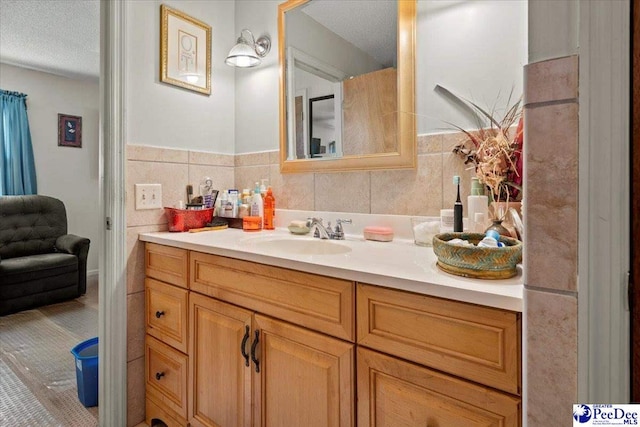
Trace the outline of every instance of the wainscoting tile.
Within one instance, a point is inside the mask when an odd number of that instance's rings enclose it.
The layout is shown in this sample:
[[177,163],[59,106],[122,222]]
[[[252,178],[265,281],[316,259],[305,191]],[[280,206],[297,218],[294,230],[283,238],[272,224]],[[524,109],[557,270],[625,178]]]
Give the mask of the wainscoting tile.
[[370,172],[344,172],[342,173],[316,173],[314,185],[314,198],[315,210],[324,211],[364,213],[370,213],[371,209],[370,188]]
[[127,427],[133,427],[145,420],[145,370],[145,359],[142,357],[127,363]]
[[376,171],[371,172],[371,213],[376,214],[418,215],[439,216],[442,202],[442,154],[431,154],[418,156],[418,165],[416,170]]
[[524,69],[525,105],[536,103],[563,100],[578,98],[578,75],[579,61],[577,55],[573,55],[539,62],[525,65]]
[[527,248],[525,252],[526,274],[526,283],[538,287],[566,290],[577,290],[578,174],[578,104],[572,103],[526,108],[525,151],[527,166],[527,184],[525,188],[525,231]]
[[138,240],[139,233],[161,231],[167,231],[168,227],[166,225],[158,225],[131,227],[127,227],[127,234],[126,238],[127,244],[127,294],[131,294],[144,291],[145,266],[144,251],[144,242]]
[[418,155],[425,154],[442,153],[442,134],[436,134],[434,135],[418,135],[417,140],[417,145],[418,149],[417,151]]
[[127,295],[127,362],[144,356],[145,322],[145,291],[133,294]]
[[528,398],[526,415],[529,427],[544,427],[565,425],[572,415],[572,404],[577,402],[577,300],[574,296],[529,290],[525,289],[525,307],[527,319],[527,352],[526,356],[528,373],[527,382]]
[[223,166],[233,167],[235,163],[235,155],[214,153],[195,151],[189,151],[189,164],[194,165]]
[[188,175],[189,179],[188,183],[193,185],[194,196],[200,195],[199,185],[204,182],[204,177],[209,177],[212,181],[213,189],[221,191],[228,189],[235,188],[235,168],[227,166],[216,166],[194,165],[189,165],[189,171]]
[[274,164],[279,165],[280,157],[280,151],[278,150],[274,151],[269,152],[269,164],[274,165]]
[[186,164],[133,161],[127,161],[126,170],[127,179],[126,186],[126,208],[127,226],[133,226],[159,224],[165,224],[166,222],[163,209],[140,210],[135,210],[135,183],[158,183],[162,185],[162,201],[163,206],[171,206],[178,200],[185,200],[186,196],[186,186],[188,182],[188,165]]
[[[270,180],[276,201],[276,209],[307,210],[314,210],[314,173],[280,174],[279,165],[270,165]],[[282,224],[283,227],[288,224]]]
[[446,154],[448,153],[452,153],[453,148],[460,143],[467,140],[469,138],[462,132],[445,133],[440,135],[442,139],[442,152]]
[[260,152],[258,153],[239,154],[235,156],[235,167],[242,166],[265,165],[270,164],[270,152]]
[[265,185],[272,185],[270,178],[270,171],[271,167],[266,164],[265,165],[249,166],[236,166],[234,175],[235,177],[235,187],[240,191],[247,188],[251,190],[255,189],[255,183],[258,182],[261,184],[261,179],[269,179],[269,182]]
[[155,147],[149,146],[128,144],[126,147],[126,154],[127,160],[132,160],[156,162],[183,163],[187,163],[189,158],[189,153],[185,150]]

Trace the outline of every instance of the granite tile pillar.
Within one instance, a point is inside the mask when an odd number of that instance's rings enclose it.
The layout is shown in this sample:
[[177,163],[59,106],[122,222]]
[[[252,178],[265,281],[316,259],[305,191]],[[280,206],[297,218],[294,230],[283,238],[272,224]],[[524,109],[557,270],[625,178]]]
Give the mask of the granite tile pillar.
[[574,55],[529,64],[524,69],[525,87],[525,186],[523,207],[525,227],[525,324],[524,331],[526,370],[525,384],[526,414],[523,414],[528,427],[545,427],[572,423],[572,404],[577,402],[577,332],[578,185],[578,56]]

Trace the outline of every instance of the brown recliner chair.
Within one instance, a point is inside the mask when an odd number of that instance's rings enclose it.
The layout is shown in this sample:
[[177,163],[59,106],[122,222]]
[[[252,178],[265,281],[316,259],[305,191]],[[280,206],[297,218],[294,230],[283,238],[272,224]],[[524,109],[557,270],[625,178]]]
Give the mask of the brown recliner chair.
[[66,210],[62,201],[51,197],[38,195],[26,196],[0,196],[0,316],[30,308],[50,304],[77,297],[86,292],[86,279],[87,259],[90,243],[89,239],[67,234],[67,223]]

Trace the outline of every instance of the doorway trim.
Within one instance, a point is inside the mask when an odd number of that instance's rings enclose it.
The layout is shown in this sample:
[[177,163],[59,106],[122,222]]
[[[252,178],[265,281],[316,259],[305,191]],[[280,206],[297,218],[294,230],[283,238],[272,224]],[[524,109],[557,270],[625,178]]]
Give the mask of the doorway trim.
[[630,254],[629,197],[629,165],[630,117],[629,113],[630,1],[594,2],[582,0],[579,4],[579,51],[580,55],[579,76],[579,201],[578,226],[579,236],[578,259],[578,403],[616,402],[628,402],[630,381],[629,310],[627,287]]
[[[640,0],[632,0],[632,33],[631,48],[632,62],[631,66],[632,74],[632,129],[631,166],[632,170],[631,181],[631,216],[632,236],[640,236]],[[631,319],[631,375],[632,381],[630,402],[640,402],[640,273],[640,251],[637,244],[631,246],[631,289],[630,293]]]
[[101,0],[100,5],[101,38],[100,111],[100,194],[103,225],[101,232],[102,244],[100,255],[99,308],[99,426],[127,426],[127,362],[126,357],[127,339],[126,254],[125,175],[125,161],[124,114],[126,2]]

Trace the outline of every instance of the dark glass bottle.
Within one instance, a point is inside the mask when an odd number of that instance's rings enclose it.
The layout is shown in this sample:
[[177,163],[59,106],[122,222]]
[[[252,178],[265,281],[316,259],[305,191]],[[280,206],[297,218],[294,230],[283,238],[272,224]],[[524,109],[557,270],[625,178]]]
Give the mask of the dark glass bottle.
[[500,234],[501,236],[510,237],[511,237],[511,235],[509,231],[502,224],[503,220],[497,219],[493,219],[492,221],[492,225],[488,227],[485,231],[485,233],[489,230],[494,230]]

